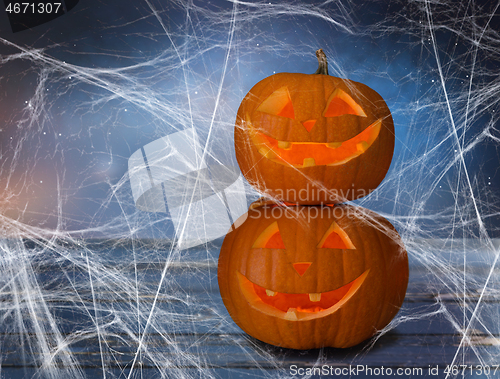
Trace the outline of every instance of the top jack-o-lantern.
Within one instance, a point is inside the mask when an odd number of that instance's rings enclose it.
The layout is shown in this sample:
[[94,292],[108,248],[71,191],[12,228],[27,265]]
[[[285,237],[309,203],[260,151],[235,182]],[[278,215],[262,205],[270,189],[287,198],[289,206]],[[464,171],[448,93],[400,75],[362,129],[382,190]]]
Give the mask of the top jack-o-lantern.
[[391,163],[394,147],[394,127],[390,111],[381,96],[366,85],[345,79],[329,76],[326,57],[321,49],[316,52],[320,66],[315,74],[285,73],[275,74],[257,83],[244,98],[238,110],[235,131],[235,147],[237,160],[246,179],[261,192],[277,200],[305,204],[338,203],[363,197],[375,189],[385,177]]

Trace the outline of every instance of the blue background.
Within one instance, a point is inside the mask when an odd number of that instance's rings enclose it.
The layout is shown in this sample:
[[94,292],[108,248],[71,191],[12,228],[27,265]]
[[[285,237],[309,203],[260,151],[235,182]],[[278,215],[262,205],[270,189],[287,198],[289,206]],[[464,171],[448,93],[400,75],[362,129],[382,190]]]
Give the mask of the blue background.
[[232,140],[235,115],[241,99],[254,84],[275,72],[314,72],[317,66],[315,51],[323,47],[329,61],[330,74],[362,82],[380,92],[392,111],[396,130],[396,147],[390,171],[381,186],[368,197],[355,202],[383,214],[392,221],[404,237],[499,237],[499,210],[499,65],[500,53],[498,4],[458,2],[441,4],[399,1],[307,2],[294,1],[233,3],[229,1],[89,1],[81,2],[67,14],[45,24],[13,34],[5,13],[0,14],[0,210],[9,231],[13,222],[20,221],[29,228],[69,232],[86,237],[116,236],[165,238],[174,235],[168,214],[147,214],[135,209],[127,174],[127,160],[133,152],[155,139],[193,125],[209,150],[209,159],[236,165]]

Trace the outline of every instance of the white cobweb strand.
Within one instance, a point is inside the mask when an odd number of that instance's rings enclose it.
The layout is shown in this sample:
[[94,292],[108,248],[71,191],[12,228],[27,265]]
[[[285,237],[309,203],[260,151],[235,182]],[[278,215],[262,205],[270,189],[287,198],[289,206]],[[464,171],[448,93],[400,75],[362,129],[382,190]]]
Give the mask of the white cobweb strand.
[[[486,241],[488,249],[495,250],[495,247],[489,237],[476,201],[476,196],[470,178],[467,166],[464,159],[463,146],[464,141],[460,141],[457,131],[448,93],[446,86],[446,80],[444,76],[439,56],[438,46],[435,37],[432,12],[430,6],[430,2],[426,0],[425,5],[430,34],[431,38],[439,76],[449,113],[451,128],[451,132],[454,136],[460,159],[461,167],[460,173],[465,175],[468,187],[475,211],[479,228],[480,237]],[[475,323],[479,308],[482,304],[483,298],[488,287],[500,255],[500,249],[497,249],[490,269],[481,290],[480,295],[465,326],[462,331],[463,335],[451,365],[456,365],[458,357],[464,344],[470,344],[470,332],[471,326]],[[472,65],[469,82],[467,104],[465,111],[465,117],[463,129],[467,129],[467,121],[469,116],[470,104],[470,96],[476,63],[477,53],[483,35],[500,4],[499,1],[484,27],[473,42],[473,52]],[[464,272],[464,299],[466,290],[466,264],[467,255],[464,251],[464,258],[463,262]],[[474,352],[478,357],[482,365],[485,365],[490,362],[485,362],[475,348]],[[464,300],[464,312],[469,308]],[[451,376],[451,372],[446,375],[446,377]]]
[[[337,46],[321,46],[328,54],[331,76],[376,76],[403,84],[413,81],[426,90],[411,97],[386,99],[394,113],[397,128],[408,130],[396,143],[401,150],[384,182],[373,195],[358,202],[388,218],[400,232],[412,261],[424,269],[429,280],[427,290],[440,292],[435,302],[411,315],[404,306],[401,313],[377,336],[362,354],[369,354],[371,348],[385,333],[403,324],[442,316],[462,337],[450,364],[460,364],[470,350],[481,364],[498,364],[499,348],[484,349],[475,339],[478,332],[495,342],[499,332],[498,304],[484,301],[499,295],[498,267],[499,245],[489,235],[500,231],[486,229],[486,220],[499,216],[498,195],[490,193],[479,173],[470,172],[468,158],[486,143],[499,147],[498,96],[500,81],[483,62],[484,57],[500,60],[500,38],[490,24],[500,2],[488,14],[471,6],[469,13],[487,21],[479,25],[474,18],[454,24],[446,7],[459,12],[470,3],[449,1],[438,6],[429,1],[407,5],[406,11],[366,27],[355,27],[358,9],[352,2],[333,4],[229,2],[215,12],[186,1],[175,1],[163,9],[147,0],[141,9],[155,32],[139,35],[147,39],[166,35],[167,47],[148,58],[127,57],[135,62],[115,68],[98,68],[65,62],[51,54],[52,49],[66,50],[63,45],[32,49],[0,37],[0,47],[16,52],[0,55],[0,68],[28,61],[32,66],[25,74],[36,74],[36,83],[24,107],[22,117],[8,116],[17,126],[17,140],[12,144],[13,156],[1,163],[1,178],[9,182],[0,201],[0,210],[9,209],[9,204],[20,204],[16,184],[25,189],[37,187],[33,180],[37,158],[52,158],[59,170],[55,182],[56,210],[45,215],[56,219],[55,227],[32,226],[2,214],[0,225],[8,238],[0,242],[1,324],[19,346],[21,360],[34,364],[39,377],[85,378],[85,346],[94,344],[99,350],[99,366],[103,377],[115,377],[116,369],[129,378],[146,377],[145,366],[155,369],[160,377],[217,377],[213,356],[204,343],[214,332],[225,337],[232,350],[217,353],[241,355],[263,378],[288,375],[279,358],[262,345],[240,334],[223,308],[217,308],[208,294],[213,290],[217,250],[209,242],[188,253],[163,242],[163,227],[171,221],[168,214],[151,214],[135,209],[126,172],[114,181],[102,165],[128,159],[129,154],[115,155],[112,140],[105,140],[105,146],[80,174],[80,181],[68,184],[72,169],[64,165],[69,155],[63,141],[55,143],[55,150],[47,153],[39,145],[26,163],[26,153],[37,134],[58,134],[55,124],[60,99],[73,105],[72,121],[83,124],[70,138],[89,138],[99,127],[136,132],[147,142],[193,126],[199,129],[204,145],[199,161],[233,162],[232,128],[238,104],[249,88],[243,88],[248,71],[256,70],[265,77],[280,69],[259,64],[259,53],[276,58],[273,64],[307,55],[314,61],[315,23],[339,37],[390,39],[394,34],[408,34],[421,43],[423,63],[406,76],[386,71],[369,72],[370,68],[354,67],[336,56]],[[99,181],[108,185],[104,199],[86,199],[102,203],[79,230],[66,228],[75,220],[67,208],[75,193]],[[465,56],[472,63],[463,65],[453,51],[444,51],[436,35],[444,29],[468,46]],[[286,36],[275,31],[262,33],[257,26],[279,19],[301,27],[299,41],[285,41]],[[430,200],[444,183],[455,203],[429,212]],[[118,116],[124,107],[144,117],[146,126],[128,124]],[[446,237],[438,248],[431,239],[433,233],[422,224],[432,220]],[[481,259],[487,270],[478,273],[468,266],[472,257]],[[184,12],[184,24],[178,27],[169,17],[169,11]],[[462,87],[451,86],[455,71],[469,77]],[[121,24],[102,29],[118,38],[124,30]],[[111,241],[88,242],[86,238],[96,236],[113,237]],[[185,206],[190,209],[195,192],[185,194]],[[94,155],[93,145],[88,152],[83,147],[76,149],[81,156]],[[89,115],[100,118],[91,128],[85,128]],[[451,309],[456,304],[464,308],[460,319]],[[491,118],[477,131],[478,119],[487,115]],[[103,55],[119,59],[121,51],[106,51]],[[440,88],[423,85],[437,76]],[[434,57],[431,67],[424,58],[428,48]],[[466,301],[467,293],[478,291],[474,302]],[[144,248],[143,233],[153,237]],[[22,217],[29,205],[22,204],[18,217]],[[385,68],[395,59],[387,52]],[[183,239],[187,225],[182,226],[177,237]],[[16,172],[26,166],[28,170],[18,177]],[[449,294],[455,295],[450,303],[443,300]],[[164,79],[166,89],[155,84]],[[119,258],[113,257],[113,251],[121,251]],[[121,356],[125,354],[132,356],[125,362]],[[393,204],[392,214],[385,204]]]

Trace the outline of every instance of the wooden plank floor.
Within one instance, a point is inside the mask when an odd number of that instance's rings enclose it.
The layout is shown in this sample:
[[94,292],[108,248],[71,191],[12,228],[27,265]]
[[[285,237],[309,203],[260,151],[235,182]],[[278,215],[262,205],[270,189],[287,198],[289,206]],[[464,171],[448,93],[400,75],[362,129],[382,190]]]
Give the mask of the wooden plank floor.
[[[291,365],[305,369],[325,365],[341,369],[350,365],[365,365],[372,368],[422,368],[422,375],[417,371],[414,377],[444,377],[444,368],[451,363],[459,365],[499,364],[500,334],[498,316],[500,312],[498,291],[490,289],[483,293],[480,319],[482,323],[472,322],[468,339],[464,341],[459,329],[467,324],[481,294],[484,269],[476,267],[468,274],[474,277],[474,270],[478,270],[478,278],[475,285],[468,285],[465,298],[460,292],[454,293],[446,282],[433,279],[422,265],[410,265],[410,281],[406,298],[399,316],[403,317],[402,322],[381,337],[371,347],[370,342],[348,349],[327,348],[319,350],[297,351],[270,346],[248,336],[233,323],[224,307],[218,291],[216,262],[209,263],[177,263],[167,271],[164,287],[155,304],[154,321],[144,334],[143,329],[155,298],[153,289],[158,286],[163,268],[162,264],[125,265],[117,270],[130,276],[136,275],[143,289],[136,294],[125,289],[105,287],[96,282],[93,289],[83,286],[74,293],[52,298],[46,296],[35,320],[27,314],[22,329],[13,303],[16,293],[2,292],[1,299],[3,316],[0,328],[2,378],[71,377],[67,362],[75,363],[83,377],[94,378],[104,377],[103,366],[107,377],[127,377],[134,361],[134,377],[220,377],[224,378],[273,377],[289,377]],[[47,293],[60,293],[60,289],[85,279],[85,270],[45,266],[36,266],[37,284]],[[36,326],[44,325],[47,346],[59,347],[64,340],[64,353],[72,359],[54,359],[48,368],[40,368],[40,364],[51,354],[58,355],[52,350],[35,349],[41,336]],[[96,314],[104,331],[100,335],[95,332]],[[430,375],[428,370],[439,366],[439,376]],[[140,310],[142,322],[134,322],[133,318]],[[141,344],[145,353],[135,356]],[[37,298],[34,294],[31,298],[36,304]],[[372,377],[358,373],[357,377]]]

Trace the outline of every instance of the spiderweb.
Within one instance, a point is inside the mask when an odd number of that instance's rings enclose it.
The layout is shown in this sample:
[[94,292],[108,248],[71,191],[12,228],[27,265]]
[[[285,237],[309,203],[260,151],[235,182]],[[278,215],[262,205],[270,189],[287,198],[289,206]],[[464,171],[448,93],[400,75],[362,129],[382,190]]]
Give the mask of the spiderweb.
[[[440,315],[460,337],[448,364],[462,364],[469,355],[482,364],[499,364],[498,258],[499,250],[499,148],[500,36],[498,2],[432,1],[388,2],[334,1],[119,1],[83,1],[68,14],[30,30],[12,34],[5,13],[1,15],[0,54],[0,219],[1,357],[4,367],[20,365],[19,376],[59,378],[104,377],[276,377],[288,375],[282,357],[239,331],[218,299],[216,268],[221,238],[206,238],[188,246],[177,245],[188,224],[175,223],[172,208],[153,212],[138,205],[132,177],[138,172],[128,159],[138,150],[140,159],[148,158],[147,145],[178,132],[195,129],[198,169],[215,166],[236,167],[233,138],[235,115],[242,98],[255,83],[276,72],[314,72],[317,65],[314,52],[321,47],[328,57],[331,75],[363,82],[381,94],[391,109],[397,133],[394,160],[384,182],[369,196],[354,202],[383,215],[396,227],[407,247],[411,269],[425,279],[424,292],[440,294],[418,311],[405,306],[383,334],[403,325]],[[232,190],[251,202],[260,196],[244,181]],[[194,204],[188,189],[177,198],[180,207]],[[211,229],[201,214],[196,234]],[[151,161],[143,173],[154,175]],[[234,367],[245,361],[249,371]]]

